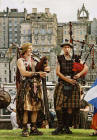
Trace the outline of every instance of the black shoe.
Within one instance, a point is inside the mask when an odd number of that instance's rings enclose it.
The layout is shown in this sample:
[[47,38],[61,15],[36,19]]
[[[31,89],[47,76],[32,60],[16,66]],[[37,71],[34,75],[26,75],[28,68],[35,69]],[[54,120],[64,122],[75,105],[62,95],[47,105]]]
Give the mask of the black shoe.
[[32,130],[30,131],[30,135],[43,135],[43,133],[37,129]]
[[29,135],[29,134],[28,130],[23,130],[22,133],[23,138],[24,137],[28,137]]
[[66,127],[64,130],[65,133],[68,134],[72,134],[72,131],[68,128],[70,127]]
[[52,132],[52,136],[53,135],[63,134],[63,129],[58,127],[57,129],[56,127],[56,130]]

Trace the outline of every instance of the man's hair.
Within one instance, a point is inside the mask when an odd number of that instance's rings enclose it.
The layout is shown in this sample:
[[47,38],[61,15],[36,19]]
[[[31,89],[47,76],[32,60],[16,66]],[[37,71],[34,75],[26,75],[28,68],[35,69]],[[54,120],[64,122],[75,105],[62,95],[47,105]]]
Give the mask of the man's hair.
[[32,46],[32,43],[24,43],[21,47],[21,53],[22,55],[25,54],[26,51],[28,50],[29,46]]

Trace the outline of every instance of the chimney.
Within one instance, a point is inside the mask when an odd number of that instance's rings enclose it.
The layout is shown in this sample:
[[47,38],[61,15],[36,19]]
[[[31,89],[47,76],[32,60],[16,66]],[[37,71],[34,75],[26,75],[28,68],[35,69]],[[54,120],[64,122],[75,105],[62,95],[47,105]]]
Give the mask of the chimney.
[[45,8],[45,13],[49,14],[49,8]]
[[37,13],[37,8],[32,8],[32,13]]

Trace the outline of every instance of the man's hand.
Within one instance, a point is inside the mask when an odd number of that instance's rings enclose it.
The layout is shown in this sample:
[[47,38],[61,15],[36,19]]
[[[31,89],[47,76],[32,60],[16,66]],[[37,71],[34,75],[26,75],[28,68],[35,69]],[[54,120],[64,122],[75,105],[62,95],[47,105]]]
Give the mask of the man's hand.
[[48,66],[47,65],[44,69],[45,72],[50,72],[50,67]]
[[77,81],[73,79],[69,79],[68,82],[73,85],[74,85],[78,82]]
[[80,73],[77,74],[72,78],[76,79],[80,78],[81,74],[80,76]]
[[42,77],[46,77],[46,72],[40,72],[39,71],[40,77],[44,78]]
[[80,111],[89,112],[89,106],[87,106],[83,109],[80,109]]

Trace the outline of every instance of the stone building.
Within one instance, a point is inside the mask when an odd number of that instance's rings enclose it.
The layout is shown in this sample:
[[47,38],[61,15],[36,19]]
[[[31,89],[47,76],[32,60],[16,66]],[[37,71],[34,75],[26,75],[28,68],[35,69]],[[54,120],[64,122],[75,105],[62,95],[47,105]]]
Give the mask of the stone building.
[[21,22],[24,21],[25,18],[27,13],[26,9],[24,9],[24,12],[18,12],[18,10],[16,9],[11,9],[7,8],[5,12],[5,10],[2,12],[0,12],[0,49],[8,49],[11,45],[13,42],[19,44],[20,44],[20,37],[21,39],[20,35],[21,37],[20,26]]
[[[10,55],[7,55],[9,50],[7,50],[12,47],[12,43],[15,43],[20,45],[21,34],[20,29],[21,22],[24,21],[25,18],[27,13],[26,9],[24,9],[24,12],[18,12],[18,10],[16,9],[10,9],[8,8],[2,12],[0,10],[0,66],[2,70],[2,74],[0,71],[0,80],[1,78],[0,82],[6,83],[9,82],[16,82],[10,78],[15,76],[14,75],[12,71],[13,67],[11,64],[11,63],[13,59],[13,55],[15,55],[15,51],[13,54],[13,51],[10,49]],[[14,67],[16,67],[16,58],[14,62]],[[5,66],[5,65],[7,65],[7,70]],[[6,73],[5,75],[5,71],[9,71]],[[16,51],[16,49],[13,50]]]
[[[53,47],[55,48],[57,44],[57,19],[55,14],[52,15],[49,11],[49,8],[45,8],[45,12],[43,13],[37,13],[37,8],[33,8],[32,13],[27,15],[26,19],[21,25],[21,44],[24,43],[25,43],[25,38],[27,42],[28,41],[32,42],[33,47],[37,49],[38,48],[40,52],[43,48],[45,51],[45,48],[49,48]],[[28,37],[29,35],[29,39]],[[31,39],[33,40],[30,40]]]
[[13,55],[9,58],[10,57],[3,57],[5,56],[1,57],[0,58],[0,85],[2,83],[6,84],[4,83],[15,83],[16,81],[16,52],[12,52]]
[[91,23],[91,35],[95,38],[96,46],[97,44],[97,19],[95,17]]
[[[56,82],[56,78],[57,79],[55,70],[56,64],[56,55],[60,53],[61,49],[60,48],[60,44],[66,41],[64,40],[66,39],[70,40],[70,23],[58,23],[56,14],[51,14],[49,10],[49,8],[45,8],[45,12],[37,12],[37,8],[32,8],[32,13],[28,14],[27,13],[26,9],[24,9],[24,12],[20,12],[19,13],[17,9],[11,9],[11,11],[8,7],[6,11],[0,12],[0,41],[0,64],[2,64],[3,63],[2,58],[3,57],[5,61],[7,56],[7,63],[9,67],[9,79],[7,78],[9,82],[15,82],[16,62],[16,51],[14,48],[12,51],[13,53],[11,54],[11,49],[10,52],[11,55],[8,55],[7,54],[9,50],[7,49],[10,48],[12,43],[13,42],[19,45],[20,45],[26,42],[31,42],[33,47],[33,52],[37,54],[39,53],[41,57],[45,55],[48,57],[50,68],[51,66],[51,71],[47,78],[47,81],[52,81]],[[74,49],[76,54],[80,54],[81,53],[81,49],[82,43],[77,42],[80,41],[85,41],[85,45],[84,46],[82,59],[84,60],[85,59],[88,52],[90,53],[88,58],[87,63],[89,66],[89,70],[88,74],[86,78],[87,81],[94,81],[96,76],[96,63],[94,69],[90,68],[93,63],[93,59],[97,60],[96,56],[97,48],[97,33],[96,29],[97,23],[97,19],[93,19],[93,21],[89,21],[89,12],[87,11],[83,3],[82,8],[77,10],[77,21],[73,21],[72,24],[72,35],[73,39]],[[89,52],[89,47],[86,44],[90,44],[94,44],[94,49],[91,53]],[[1,75],[5,75],[4,72],[6,68],[2,67],[5,69],[3,70]],[[4,83],[4,78],[3,81]]]
[[8,83],[9,81],[9,60],[7,58],[3,57],[1,58],[0,59],[0,83]]

